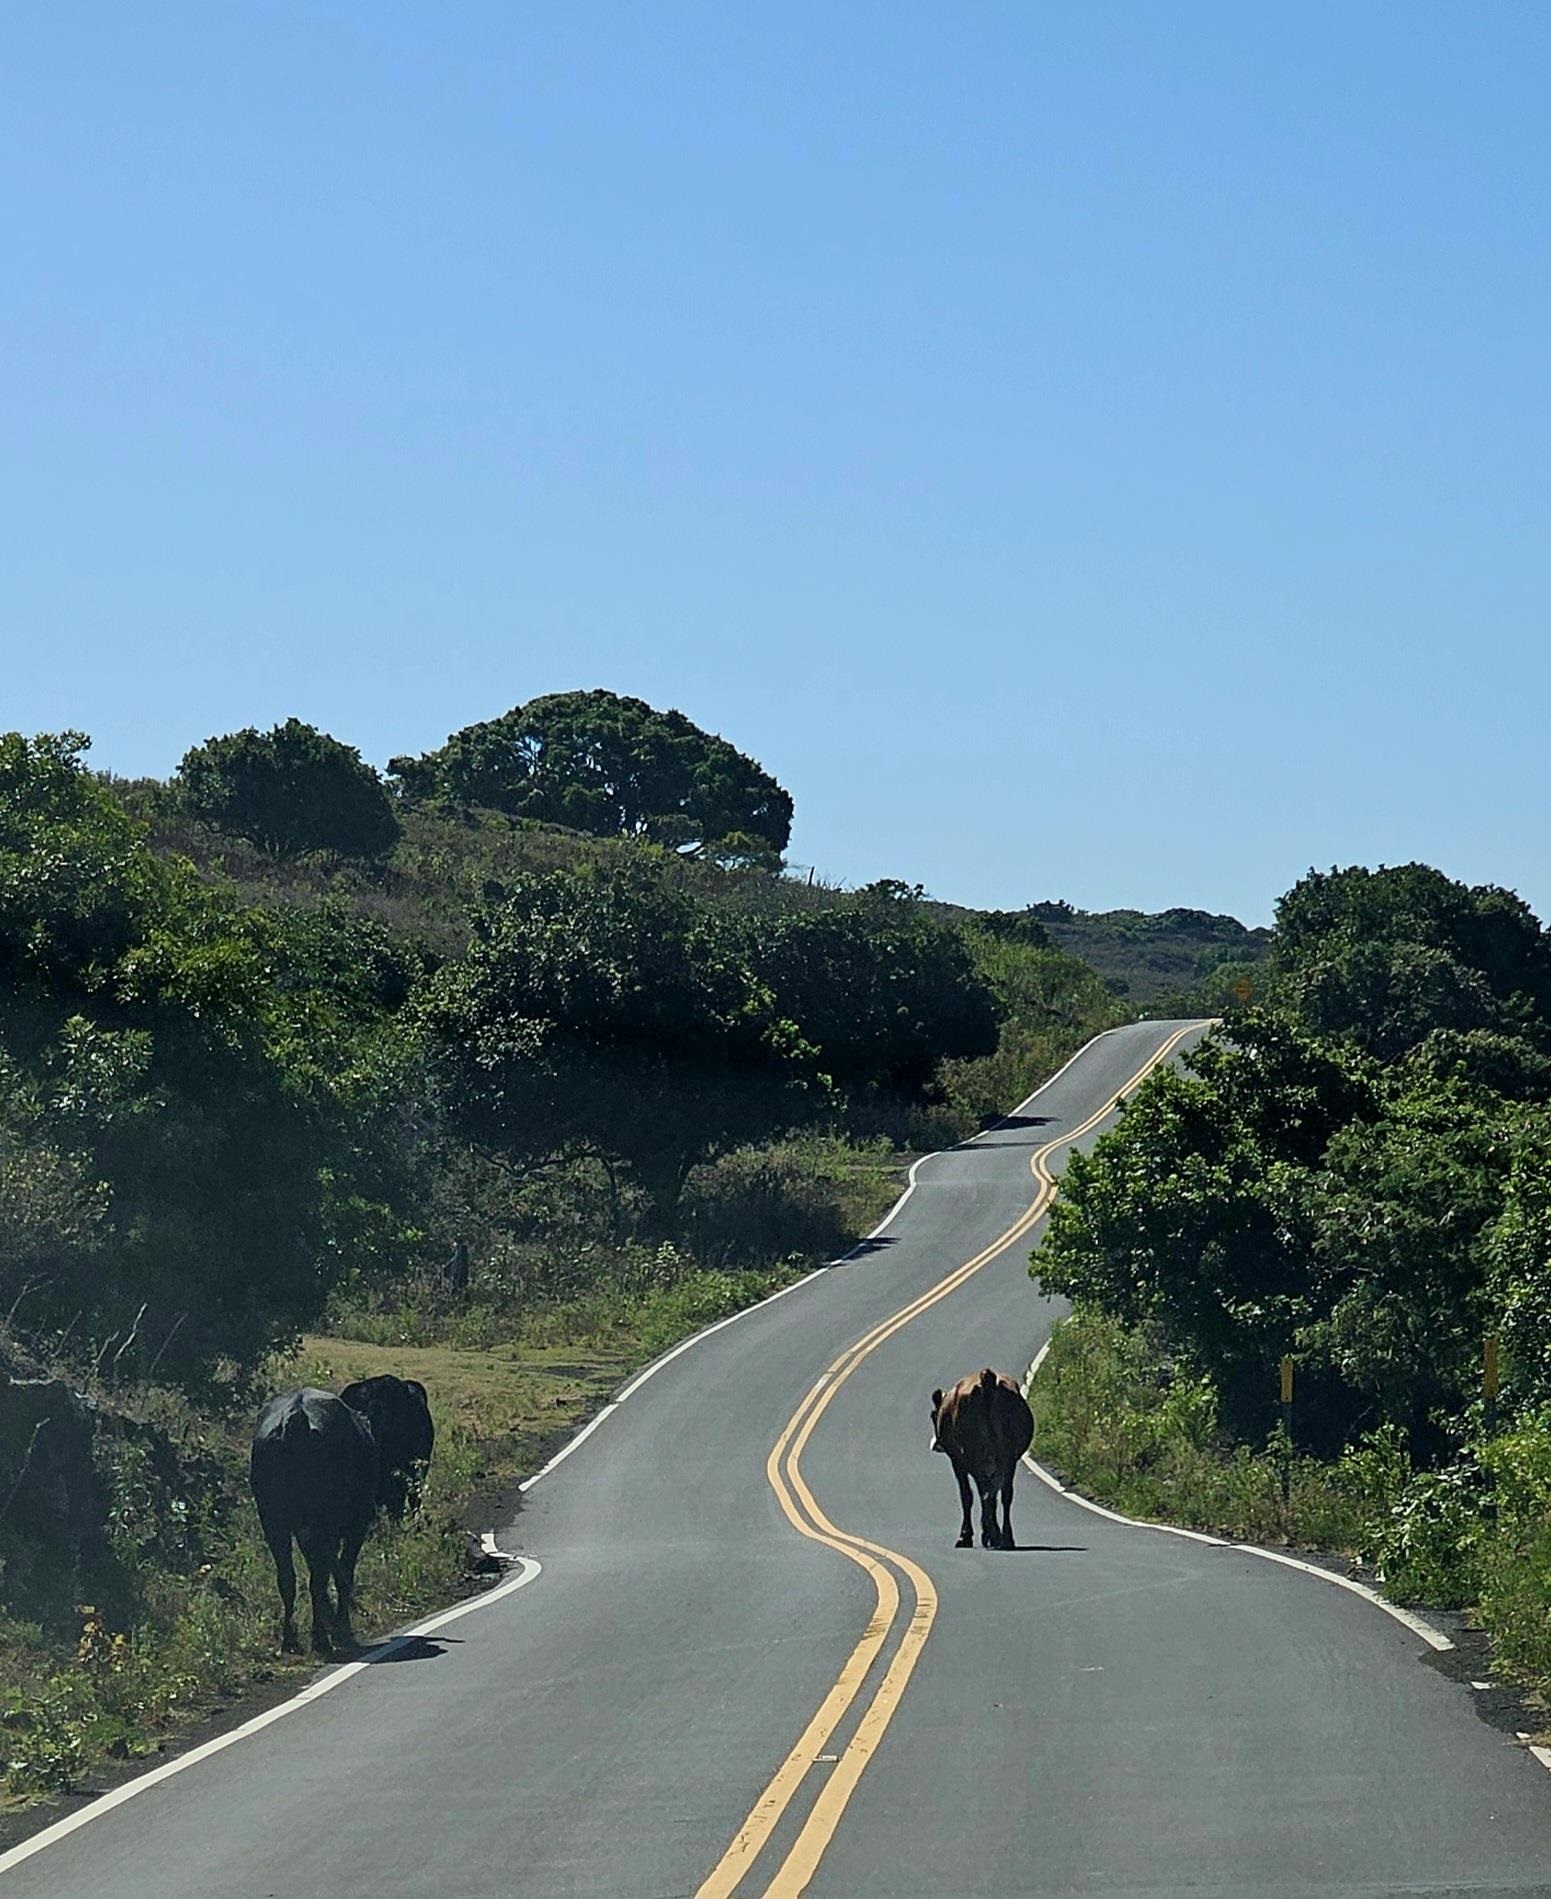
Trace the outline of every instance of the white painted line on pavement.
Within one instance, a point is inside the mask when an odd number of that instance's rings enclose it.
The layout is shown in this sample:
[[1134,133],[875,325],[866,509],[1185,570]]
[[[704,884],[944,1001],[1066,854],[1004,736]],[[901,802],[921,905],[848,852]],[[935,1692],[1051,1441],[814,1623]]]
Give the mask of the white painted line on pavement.
[[617,1408],[667,1365],[705,1339],[797,1290],[829,1270],[828,1265],[814,1269],[790,1285],[696,1332],[661,1356],[638,1374],[613,1400],[609,1408]]
[[[832,1267],[853,1260],[892,1224],[917,1189],[919,1170],[928,1161],[940,1157],[942,1149],[918,1157],[908,1170],[906,1187],[880,1222],[850,1251],[807,1274],[793,1284],[694,1333],[654,1361],[634,1377],[590,1424],[538,1473],[518,1488],[524,1490],[549,1473],[596,1425],[607,1412],[623,1404],[663,1368],[707,1338],[827,1273]],[[1008,1112],[1011,1117],[1030,1105],[1101,1040],[1121,1032],[1118,1027],[1095,1034],[1052,1075]],[[992,1133],[1010,1117],[1004,1116],[1000,1122],[969,1138],[968,1146]]]
[[1533,1742],[1527,1734],[1520,1732],[1515,1736],[1531,1755],[1547,1770],[1551,1772],[1551,1748]]
[[526,1492],[567,1458],[584,1442],[619,1405],[622,1400],[616,1399],[606,1404],[550,1459],[535,1473],[518,1485],[519,1493]]
[[[1177,1526],[1133,1518],[1100,1505],[1067,1486],[1029,1454],[1021,1461],[1049,1488],[1089,1512],[1124,1526],[1151,1530],[1211,1546],[1238,1551],[1305,1573],[1360,1597],[1412,1631],[1437,1652],[1454,1649],[1453,1641],[1419,1616],[1391,1602],[1370,1586],[1322,1567],[1273,1550]],[[1025,1395],[1051,1346],[1048,1338],[1034,1358],[1023,1386]]]
[[[502,1557],[518,1566],[519,1573],[481,1594],[429,1618],[372,1649],[364,1657],[335,1667],[296,1695],[235,1728],[127,1782],[0,1855],[0,1875],[147,1790],[278,1722],[293,1712],[316,1701],[416,1639],[430,1635],[454,1621],[489,1606],[535,1580],[543,1572],[540,1562],[528,1556]],[[668,1364],[706,1338],[828,1272],[825,1265],[760,1301],[708,1326],[668,1351],[638,1374],[540,1469],[517,1487],[524,1492],[550,1473],[587,1439],[606,1418]],[[1009,1112],[1017,1114],[1070,1069],[1097,1042],[1120,1031],[1112,1028],[1092,1038],[1051,1076]],[[920,1156],[909,1171],[906,1188],[866,1240],[877,1238],[895,1219],[915,1190],[919,1168],[936,1153]],[[501,1556],[491,1530],[481,1535],[481,1548],[488,1554]],[[971,1143],[996,1130],[994,1126],[971,1138]],[[842,1258],[851,1259],[864,1243]]]
[[[1062,1077],[1083,1055],[1096,1046],[1097,1042],[1120,1032],[1120,1027],[1140,1025],[1119,1025],[1109,1030],[1099,1032],[1071,1056],[1063,1065],[1013,1108],[1002,1118],[1003,1122],[1034,1102],[1042,1093]],[[982,1130],[982,1134],[994,1132],[997,1123],[990,1129]],[[982,1135],[978,1134],[972,1140],[979,1140]]]
[[1440,1652],[1455,1649],[1453,1641],[1421,1617],[1391,1602],[1376,1590],[1356,1580],[1282,1553],[1247,1544],[1228,1544],[1267,1560],[1303,1572],[1360,1596],[1416,1634],[1433,1649]]
[[1048,1336],[1038,1349],[1030,1365],[1022,1384],[1023,1395],[1027,1398],[1034,1379],[1051,1350],[1052,1338]]
[[1123,1526],[1151,1529],[1214,1547],[1252,1548],[1252,1546],[1232,1544],[1229,1540],[1178,1526],[1162,1524],[1132,1518],[1100,1505],[1068,1487],[1030,1455],[1025,1454],[1022,1461],[1030,1471],[1051,1489],[1086,1510]]
[[[428,1618],[371,1649],[362,1657],[334,1668],[294,1696],[233,1729],[138,1776],[36,1834],[0,1856],[1,1875],[126,1802],[313,1703],[367,1669],[419,1639],[427,1637],[456,1620],[487,1607],[534,1581],[541,1574],[541,1564],[527,1556],[505,1557],[519,1568],[517,1574],[487,1591]],[[499,1555],[492,1533],[486,1532],[480,1542],[488,1554]]]

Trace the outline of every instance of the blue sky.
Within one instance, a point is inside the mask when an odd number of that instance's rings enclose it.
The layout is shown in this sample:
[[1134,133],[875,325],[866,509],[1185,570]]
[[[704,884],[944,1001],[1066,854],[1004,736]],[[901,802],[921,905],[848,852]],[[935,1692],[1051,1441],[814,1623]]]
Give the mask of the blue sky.
[[1551,913],[1548,741],[1551,406],[1551,13],[1538,4],[1102,4],[671,4],[59,4],[13,17],[0,70],[0,375],[8,451],[0,462],[0,724],[90,731],[99,767],[166,774],[191,742],[297,714],[384,760],[542,691],[597,684],[676,706],[757,756],[795,795],[794,858],[851,882],[892,874],[964,903],[1196,904],[1258,920],[1307,865],[1424,858],[1467,880],[1505,882]]

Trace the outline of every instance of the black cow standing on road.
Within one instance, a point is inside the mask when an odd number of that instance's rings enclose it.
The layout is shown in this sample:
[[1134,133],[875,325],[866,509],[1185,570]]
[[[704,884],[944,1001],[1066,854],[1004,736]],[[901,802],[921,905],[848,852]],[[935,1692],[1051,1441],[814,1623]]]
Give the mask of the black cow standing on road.
[[384,1374],[350,1383],[340,1393],[341,1401],[367,1420],[379,1452],[377,1503],[396,1521],[401,1520],[411,1503],[417,1506],[434,1445],[435,1433],[425,1388],[421,1382]]
[[[307,1562],[312,1615],[311,1642],[316,1653],[355,1646],[351,1620],[356,1562],[376,1509],[380,1455],[370,1427],[358,1413],[328,1391],[306,1387],[270,1398],[256,1419],[249,1473],[264,1536],[273,1556],[284,1613],[282,1643],[291,1652],[300,1648],[294,1621],[296,1580],[291,1548],[293,1536]],[[338,1607],[330,1604],[329,1583],[332,1577]]]

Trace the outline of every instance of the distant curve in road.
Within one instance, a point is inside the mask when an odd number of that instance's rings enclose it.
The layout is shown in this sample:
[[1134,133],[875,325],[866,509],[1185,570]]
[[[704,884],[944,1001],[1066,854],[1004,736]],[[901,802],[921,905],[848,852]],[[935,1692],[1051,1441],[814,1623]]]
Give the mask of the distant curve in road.
[[[1148,1022],[1105,1035],[1001,1126],[920,1166],[915,1191],[888,1228],[854,1257],[706,1337],[650,1377],[535,1489],[498,1541],[543,1566],[537,1578],[260,1732],[158,1784],[0,1874],[2,1899],[169,1899],[533,1895],[692,1895],[731,1870],[743,1895],[1213,1895],[1551,1894],[1551,1786],[1540,1766],[1473,1715],[1468,1694],[1430,1668],[1418,1639],[1361,1601],[1226,1546],[1198,1545],[1096,1517],[1024,1475],[1014,1510],[1018,1552],[955,1551],[958,1508],[951,1475],[929,1449],[929,1390],[984,1363],[1021,1371],[1059,1313],[1025,1274],[1047,1193],[1038,1171],[1103,1130],[1111,1102],[1149,1061],[1204,1025]],[[774,1790],[786,1796],[748,1852],[727,1860]],[[804,1758],[801,1741],[828,1708],[836,1719]]]

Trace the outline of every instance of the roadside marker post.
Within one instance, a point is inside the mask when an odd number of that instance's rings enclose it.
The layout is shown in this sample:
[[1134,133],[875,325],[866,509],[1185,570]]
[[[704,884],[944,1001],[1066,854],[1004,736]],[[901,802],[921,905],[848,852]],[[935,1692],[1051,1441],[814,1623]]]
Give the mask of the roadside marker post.
[[[1483,1403],[1483,1435],[1488,1441],[1496,1435],[1498,1420],[1499,1370],[1499,1335],[1493,1330],[1486,1333],[1483,1342],[1482,1375]],[[1482,1513],[1485,1521],[1494,1525],[1498,1514],[1494,1476],[1489,1464],[1483,1473],[1483,1492]]]
[[1290,1355],[1283,1355],[1280,1362],[1282,1425],[1284,1438],[1282,1470],[1282,1497],[1284,1518],[1290,1507],[1290,1486],[1292,1451],[1292,1416],[1294,1361]]

